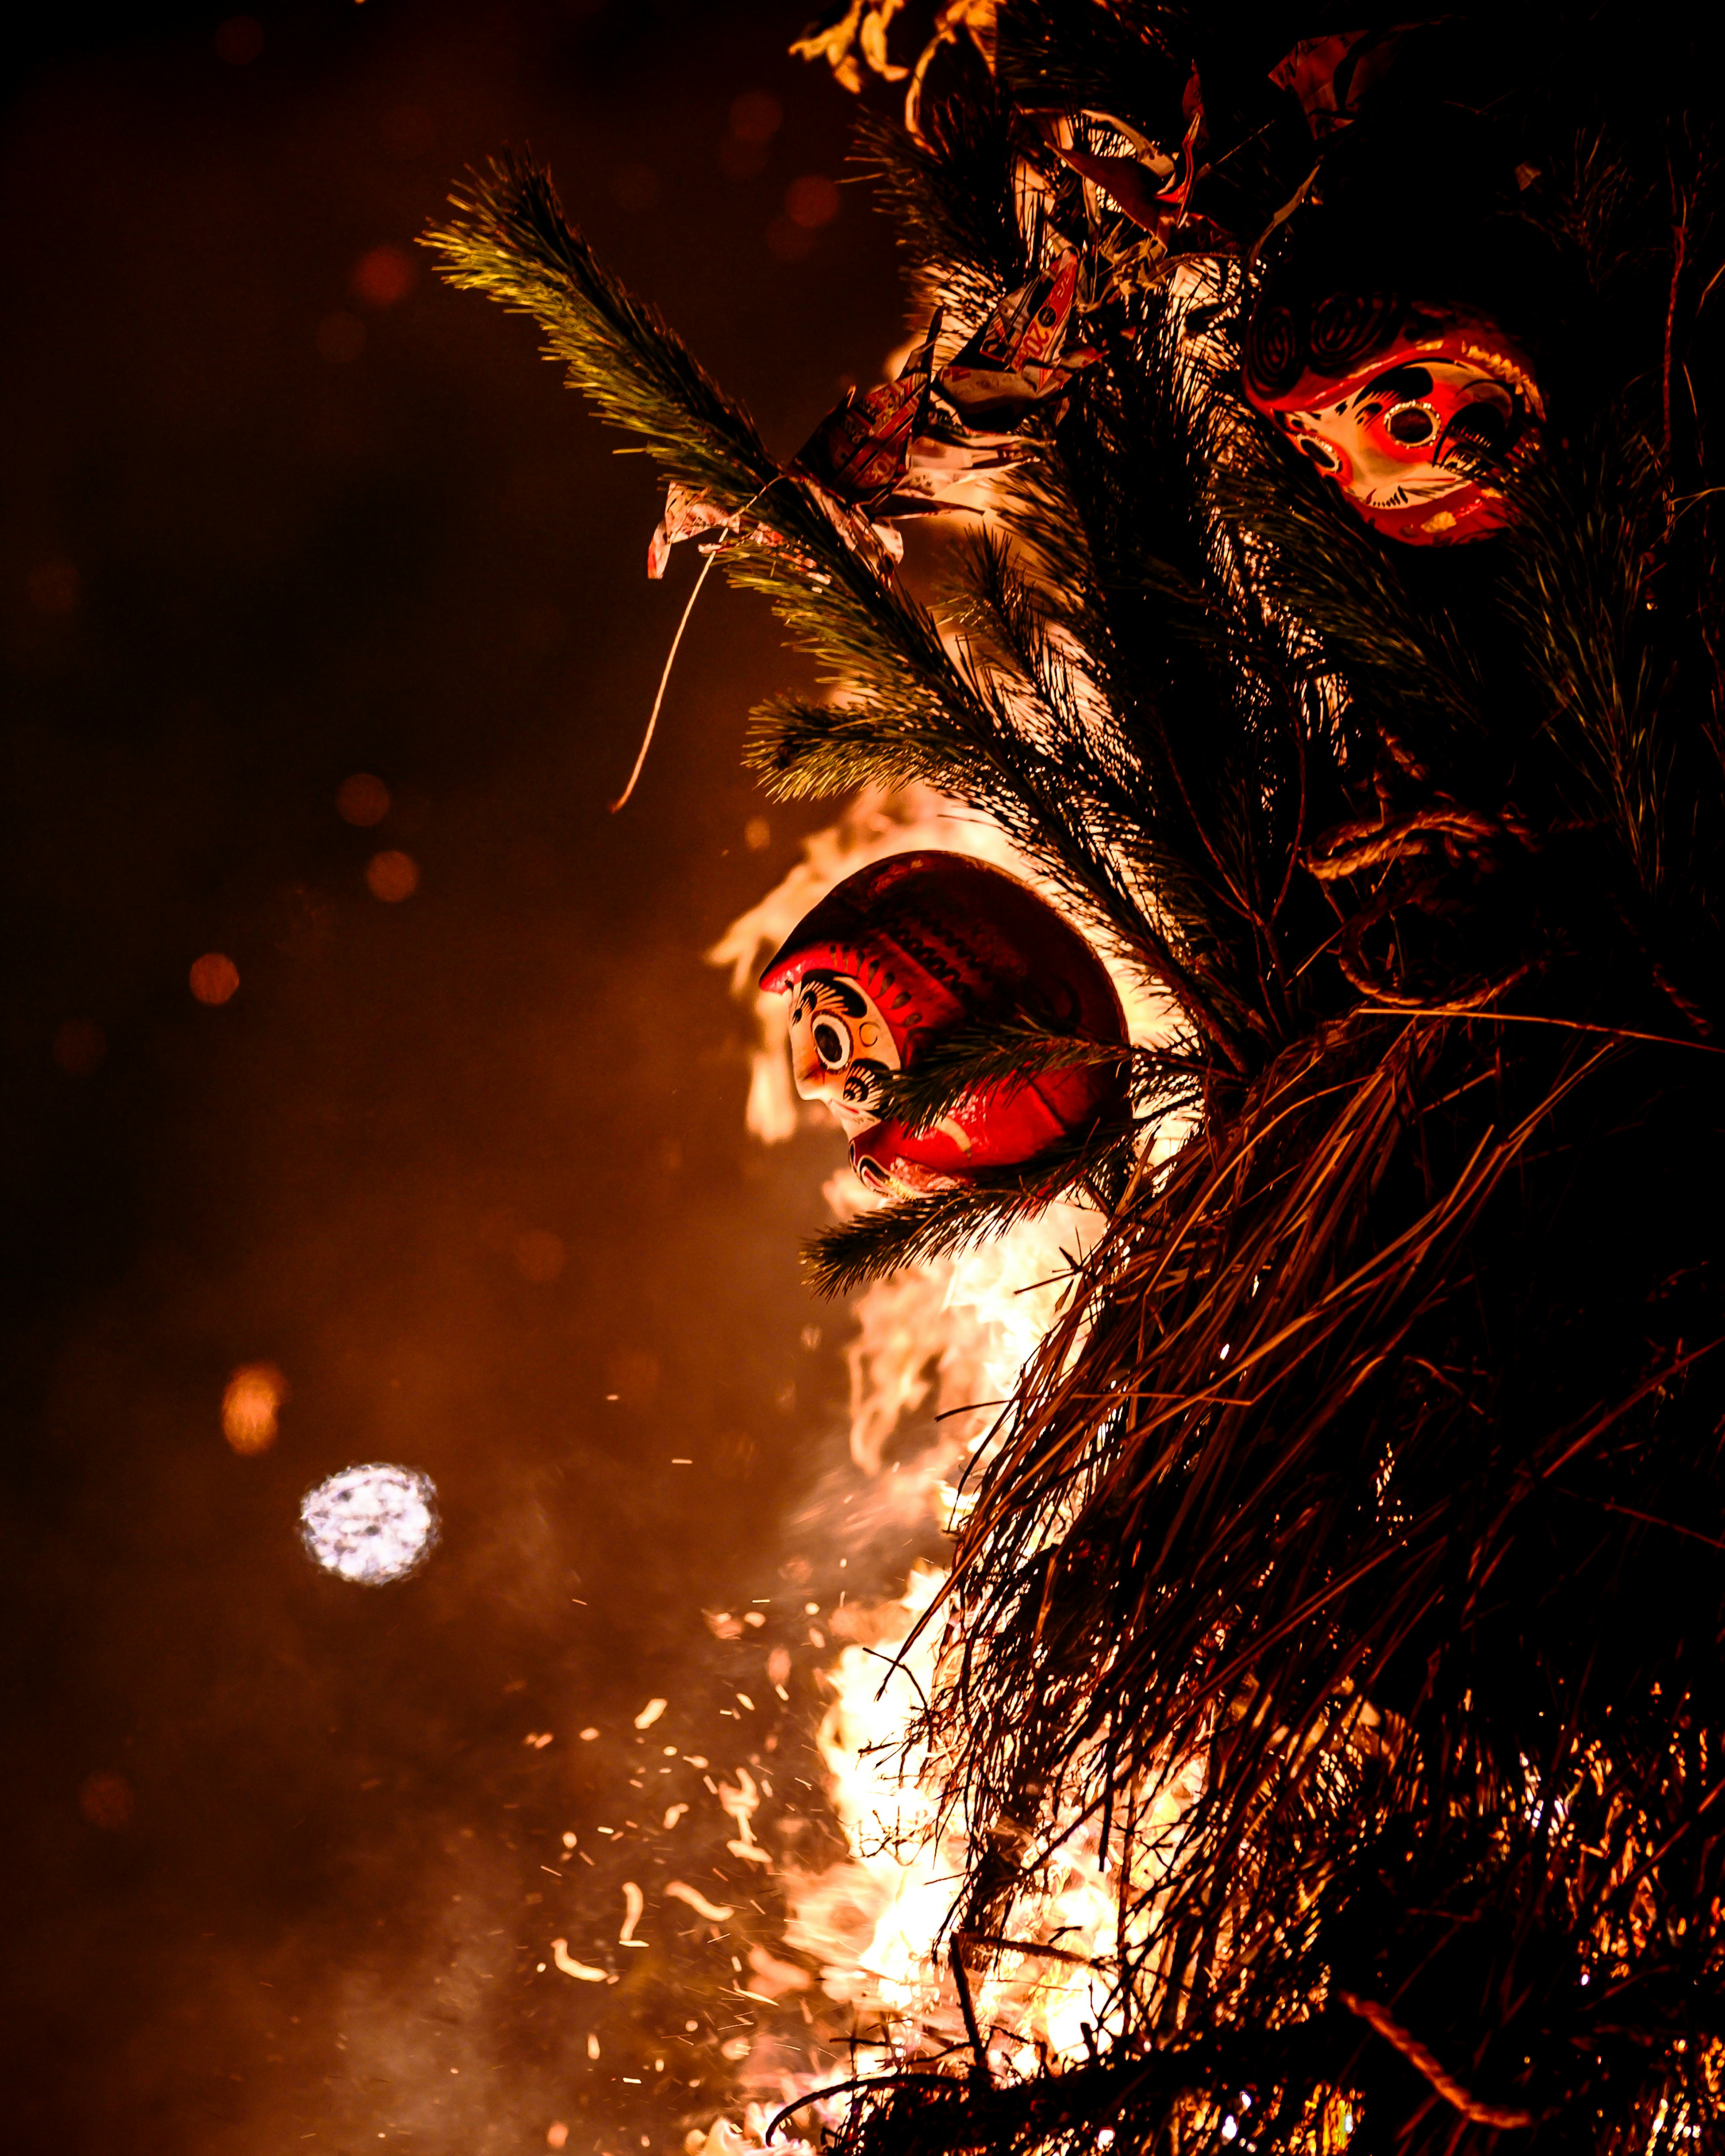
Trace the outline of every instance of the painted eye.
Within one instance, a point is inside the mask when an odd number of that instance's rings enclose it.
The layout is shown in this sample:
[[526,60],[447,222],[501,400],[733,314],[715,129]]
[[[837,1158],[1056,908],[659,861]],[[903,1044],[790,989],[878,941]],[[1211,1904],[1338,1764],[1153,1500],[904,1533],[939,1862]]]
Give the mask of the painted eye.
[[839,1070],[850,1060],[851,1049],[848,1036],[842,1026],[828,1014],[816,1019],[812,1029],[812,1037],[816,1053],[824,1066],[829,1070]]
[[1431,414],[1420,404],[1407,404],[1391,410],[1384,423],[1385,431],[1394,441],[1404,445],[1414,445],[1430,441],[1435,432],[1435,425]]
[[1322,470],[1327,473],[1339,470],[1341,463],[1340,456],[1332,445],[1317,436],[1305,435],[1298,438],[1298,446]]
[[1471,451],[1489,455],[1501,454],[1506,447],[1509,433],[1509,416],[1490,403],[1481,401],[1461,410],[1450,423],[1447,436],[1447,447],[1459,453]]

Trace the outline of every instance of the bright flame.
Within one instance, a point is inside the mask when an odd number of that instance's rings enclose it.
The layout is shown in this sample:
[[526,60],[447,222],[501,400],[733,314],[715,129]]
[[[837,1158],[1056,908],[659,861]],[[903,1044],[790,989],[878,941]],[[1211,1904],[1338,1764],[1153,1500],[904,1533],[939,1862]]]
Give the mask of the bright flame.
[[[878,1608],[841,1607],[825,1621],[845,1644],[824,1675],[832,1698],[818,1737],[834,1813],[849,1843],[850,1860],[819,1873],[783,1872],[787,1946],[819,1964],[823,1993],[881,2041],[858,2044],[855,2070],[965,2040],[957,1986],[937,1943],[946,1935],[963,1868],[965,1820],[937,1815],[938,1766],[912,1733],[938,1676],[940,1624],[906,1645],[945,1580],[939,1567],[917,1565],[900,1600]],[[1061,1306],[1073,1270],[1101,1225],[1095,1212],[1062,1204],[976,1251],[903,1272],[867,1290],[853,1306],[859,1330],[850,1347],[850,1449],[855,1465],[907,1515],[951,1519],[957,1475],[981,1446]],[[1153,1891],[1163,1845],[1194,1792],[1189,1775],[1176,1774],[1141,1815],[1115,1822],[1106,1866],[1097,1821],[1055,1820],[1061,1840],[1010,1920],[1011,1952],[978,1943],[968,1956],[973,2003],[993,2070],[1009,2072],[1086,2056],[1085,2024],[1100,2032],[1119,2025],[1113,1972],[1124,1948],[1122,1912]],[[806,841],[803,860],[710,953],[754,1005],[759,1028],[747,1112],[750,1130],[768,1143],[793,1136],[804,1115],[789,1081],[785,1000],[754,991],[758,970],[805,912],[840,878],[888,854],[923,845],[957,850],[1037,881],[999,829],[923,788],[891,797],[865,793],[834,827]],[[750,1825],[758,1792],[745,1768],[719,1797],[737,1828],[732,1854],[768,1865]],[[691,2156],[733,2156],[757,2145],[767,2115],[752,2103],[742,2124],[721,2120]],[[1135,1041],[1165,1035],[1168,1015],[1129,977],[1111,968]],[[901,1425],[932,1404],[940,1435],[911,1461],[886,1460]],[[841,1219],[870,1201],[847,1168],[829,1180],[829,1203]],[[820,2079],[774,2071],[770,2046],[758,2045],[758,2082],[776,2080],[788,2098],[812,2092]],[[741,1631],[735,1619],[708,1617],[721,1638]],[[1127,1927],[1141,1933],[1150,1916],[1142,1905]]]

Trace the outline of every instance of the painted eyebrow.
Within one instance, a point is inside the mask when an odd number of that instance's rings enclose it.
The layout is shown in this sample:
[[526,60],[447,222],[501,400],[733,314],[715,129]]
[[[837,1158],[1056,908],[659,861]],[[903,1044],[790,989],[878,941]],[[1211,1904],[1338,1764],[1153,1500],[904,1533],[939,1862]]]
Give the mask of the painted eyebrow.
[[1373,380],[1352,402],[1374,397],[1417,396],[1429,393],[1433,386],[1433,378],[1428,368],[1415,365],[1405,365],[1389,370]]
[[834,973],[823,970],[813,970],[804,976],[806,983],[824,989],[833,997],[846,1016],[860,1019],[866,1014],[866,1001],[859,990],[851,987]]

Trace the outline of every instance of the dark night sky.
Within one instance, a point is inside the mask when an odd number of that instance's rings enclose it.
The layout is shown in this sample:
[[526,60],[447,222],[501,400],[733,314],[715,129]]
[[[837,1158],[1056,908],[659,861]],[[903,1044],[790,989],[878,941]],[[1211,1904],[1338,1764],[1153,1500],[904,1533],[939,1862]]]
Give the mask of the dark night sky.
[[[701,1788],[680,1758],[733,1726],[716,1718],[837,1563],[793,1522],[843,1451],[842,1317],[810,1308],[795,1272],[837,1137],[761,1152],[743,1133],[746,1026],[702,950],[788,865],[812,823],[765,807],[737,761],[751,703],[801,678],[759,603],[709,586],[636,803],[610,819],[691,569],[644,583],[656,489],[536,357],[531,327],[427,275],[390,303],[373,249],[408,247],[465,164],[511,141],[548,157],[572,213],[789,451],[850,375],[871,376],[902,328],[890,239],[857,189],[793,259],[782,212],[790,182],[842,171],[846,100],[783,52],[797,13],[721,5],[324,5],[264,10],[261,36],[183,8],[39,25],[14,57],[3,142],[8,366],[0,565],[6,833],[4,1465],[7,2149],[279,2156],[303,2149],[531,2150],[562,2118],[572,2151],[678,2146],[720,2074],[709,2023],[670,2056],[721,1966],[661,1937],[614,1989],[536,1973],[554,1933],[581,1953],[617,1935],[621,1881],[655,1861],[595,1829]],[[424,1469],[440,1489],[444,1540],[418,1578],[369,1591],[316,1573],[295,1541],[299,1494],[336,1467],[377,1457]],[[223,1441],[219,1400],[234,1366],[265,1359],[292,1384],[275,1449],[242,1459]],[[726,133],[734,100],[757,91],[785,110],[758,173]],[[393,806],[375,829],[342,821],[336,790],[357,771],[382,778]],[[234,959],[241,986],[220,1009],[193,1000],[187,968],[209,951]],[[725,1647],[700,1613],[771,1597],[768,1627]],[[382,903],[365,875],[380,848],[412,855],[418,890]],[[803,1654],[778,1758],[795,1762],[817,1710]],[[677,1863],[727,1831],[709,1801]],[[629,1720],[652,1692],[672,1706],[639,1741]],[[598,1861],[558,1865],[566,1827]]]

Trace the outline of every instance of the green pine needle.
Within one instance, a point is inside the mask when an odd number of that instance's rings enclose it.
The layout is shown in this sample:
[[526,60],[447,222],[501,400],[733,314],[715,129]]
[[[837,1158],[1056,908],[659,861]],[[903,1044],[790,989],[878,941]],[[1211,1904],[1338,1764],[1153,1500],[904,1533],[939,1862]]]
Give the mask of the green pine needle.
[[1091,1202],[1122,1186],[1122,1168],[1132,1158],[1136,1132],[1131,1127],[1106,1127],[1076,1137],[1021,1168],[980,1170],[957,1188],[886,1203],[810,1240],[803,1247],[803,1269],[814,1291],[829,1298],[846,1295],[899,1270],[963,1254],[1045,1210],[1055,1199],[1075,1194]]
[[429,229],[421,242],[440,257],[444,278],[459,288],[476,290],[537,321],[547,336],[547,354],[564,364],[571,383],[588,397],[605,419],[642,438],[643,447],[674,477],[730,511],[739,509],[775,477],[778,471],[747,411],[720,389],[654,308],[634,296],[595,257],[584,239],[567,220],[549,172],[527,157],[505,154],[452,192],[448,220]]

